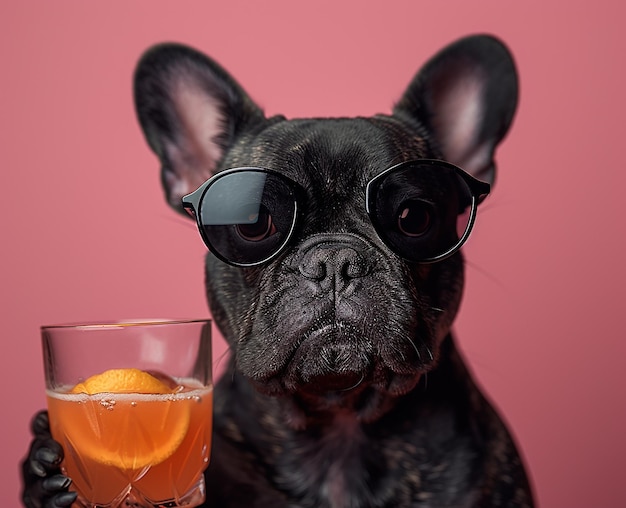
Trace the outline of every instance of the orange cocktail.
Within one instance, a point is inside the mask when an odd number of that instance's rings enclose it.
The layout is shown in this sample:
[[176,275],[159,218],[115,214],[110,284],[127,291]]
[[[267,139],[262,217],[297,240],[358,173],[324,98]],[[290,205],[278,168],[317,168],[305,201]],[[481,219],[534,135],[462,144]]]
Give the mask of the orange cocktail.
[[[120,337],[126,335],[119,348],[114,346],[117,335],[93,361],[99,365],[108,364],[115,358],[126,357],[125,363],[141,367],[119,367],[102,370],[91,365],[87,370],[68,353],[63,357],[61,344],[73,342],[73,348],[82,343],[75,339],[58,339],[69,330],[46,330],[44,355],[46,362],[48,411],[52,435],[64,448],[63,472],[73,480],[71,488],[79,493],[77,505],[90,508],[132,506],[142,507],[163,506],[199,506],[205,499],[203,473],[209,462],[212,420],[212,386],[206,364],[210,362],[210,342],[207,346],[207,324],[202,330],[204,343],[190,342],[186,352],[183,337],[155,338],[165,333],[154,324],[148,326],[149,334],[124,323]],[[155,368],[157,352],[162,359],[163,369]],[[129,357],[139,356],[140,361],[130,362]],[[110,335],[111,330],[98,330],[101,334]],[[168,350],[163,344],[172,342],[172,349]],[[94,334],[92,328],[84,327],[89,333]],[[133,336],[139,337],[135,348]],[[74,350],[74,354],[80,356],[80,350]],[[77,370],[91,374],[77,374]],[[105,359],[107,351],[111,358]]]
[[92,503],[104,506],[117,504],[130,491],[152,504],[168,500],[173,492],[186,493],[199,481],[209,459],[211,428],[212,391],[210,387],[198,387],[194,380],[180,380],[170,393],[71,393],[47,392],[52,436],[63,445],[65,453],[65,469],[75,488]]

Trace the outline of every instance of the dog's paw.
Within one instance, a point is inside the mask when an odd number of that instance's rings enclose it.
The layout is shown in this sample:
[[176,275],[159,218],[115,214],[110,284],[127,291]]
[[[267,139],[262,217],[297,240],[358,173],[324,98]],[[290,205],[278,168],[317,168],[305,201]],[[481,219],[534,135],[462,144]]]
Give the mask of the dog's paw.
[[50,431],[47,411],[41,411],[34,416],[31,425],[33,437],[28,454],[22,464],[22,473],[23,489],[22,498],[26,508],[56,508],[69,507],[76,499],[76,493],[67,491],[72,480],[61,473],[60,464],[63,458],[63,450],[60,444],[52,438]]

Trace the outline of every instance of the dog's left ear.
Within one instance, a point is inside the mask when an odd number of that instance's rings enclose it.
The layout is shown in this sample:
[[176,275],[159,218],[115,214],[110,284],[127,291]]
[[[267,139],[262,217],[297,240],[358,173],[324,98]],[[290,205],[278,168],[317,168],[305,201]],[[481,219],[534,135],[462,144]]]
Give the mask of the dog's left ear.
[[479,35],[464,38],[446,47],[427,62],[414,78],[394,110],[394,114],[425,125],[434,136],[434,140],[444,159],[457,165],[483,181],[493,182],[495,175],[494,151],[496,146],[507,133],[516,110],[518,95],[518,78],[513,59],[507,48],[498,40],[491,36]]

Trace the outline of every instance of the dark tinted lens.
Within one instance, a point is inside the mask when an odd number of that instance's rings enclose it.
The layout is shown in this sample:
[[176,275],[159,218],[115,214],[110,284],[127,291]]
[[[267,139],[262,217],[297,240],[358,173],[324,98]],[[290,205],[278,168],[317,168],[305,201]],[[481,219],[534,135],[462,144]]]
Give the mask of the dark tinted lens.
[[399,231],[406,236],[411,237],[419,237],[428,233],[433,219],[433,211],[428,204],[419,200],[407,200],[398,207],[397,213],[397,223]]
[[259,242],[273,235],[277,232],[273,222],[273,218],[269,210],[263,205],[261,205],[258,212],[254,218],[257,219],[252,222],[237,225],[237,231],[243,239],[253,242]]
[[263,262],[279,252],[286,243],[295,224],[296,206],[294,191],[289,181],[274,174],[256,170],[245,170],[220,175],[205,190],[199,208],[199,217],[203,233],[211,250],[222,259],[238,265],[248,265]]
[[372,195],[368,196],[371,216],[381,237],[398,255],[413,261],[430,261],[442,256],[457,246],[469,226],[472,194],[467,184],[454,168],[450,166],[415,162],[410,164],[405,164],[380,176],[372,182]]

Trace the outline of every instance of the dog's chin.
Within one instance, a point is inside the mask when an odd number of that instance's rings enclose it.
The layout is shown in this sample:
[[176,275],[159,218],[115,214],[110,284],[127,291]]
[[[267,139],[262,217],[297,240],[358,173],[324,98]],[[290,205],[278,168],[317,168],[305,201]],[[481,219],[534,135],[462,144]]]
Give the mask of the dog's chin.
[[[360,422],[370,423],[378,419],[394,407],[398,399],[415,388],[422,375],[433,366],[434,358],[424,340],[419,340],[419,347],[411,340],[410,336],[429,337],[433,335],[419,330],[407,335],[394,335],[379,330],[377,334],[364,329],[349,320],[345,319],[329,324],[322,324],[304,334],[282,337],[282,348],[275,348],[274,360],[263,363],[257,360],[268,355],[258,354],[258,348],[249,347],[241,352],[240,372],[249,379],[259,392],[275,397],[284,406],[287,420],[300,427],[319,422],[333,421],[338,414],[350,414]],[[263,344],[277,344],[268,339]]]
[[344,416],[348,415],[362,423],[370,423],[374,422],[390,411],[401,397],[414,389],[422,376],[419,372],[409,374],[390,374],[377,378],[370,373],[349,372],[351,373],[331,373],[320,375],[306,381],[295,384],[276,379],[253,383],[259,392],[277,398],[283,407],[286,420],[295,428],[301,429],[311,425],[331,423],[340,415]]

